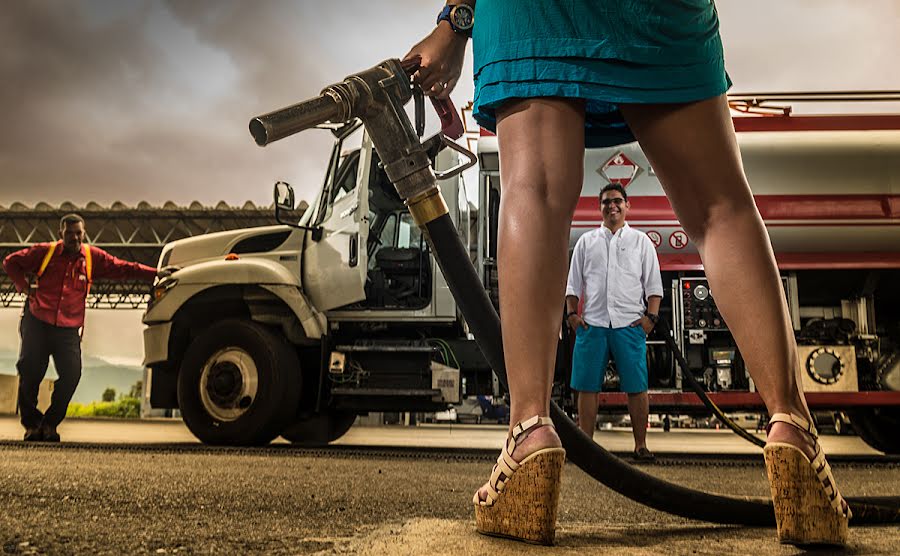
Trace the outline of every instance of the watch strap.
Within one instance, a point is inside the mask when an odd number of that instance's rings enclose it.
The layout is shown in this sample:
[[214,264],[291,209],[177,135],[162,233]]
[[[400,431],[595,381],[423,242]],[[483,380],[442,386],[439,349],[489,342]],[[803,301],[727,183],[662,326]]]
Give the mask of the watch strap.
[[[450,21],[450,13],[454,6],[452,5],[445,5],[439,13],[436,21],[436,25],[440,23],[441,21],[445,20]],[[451,23],[451,27],[453,27],[452,22]]]
[[462,5],[466,9],[473,11],[471,7],[465,4],[448,4],[443,7],[437,18],[436,25],[445,20],[448,22],[454,32],[465,37],[471,37],[472,33],[472,28],[461,29],[455,24],[451,15],[454,9]]

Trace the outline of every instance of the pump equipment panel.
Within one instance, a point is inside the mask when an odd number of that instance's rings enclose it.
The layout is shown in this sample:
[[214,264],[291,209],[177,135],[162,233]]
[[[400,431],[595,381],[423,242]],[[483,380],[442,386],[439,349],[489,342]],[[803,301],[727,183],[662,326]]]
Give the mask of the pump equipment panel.
[[680,278],[679,283],[680,296],[682,301],[681,306],[682,311],[681,320],[685,329],[728,330],[725,322],[718,310],[709,287],[708,281],[704,278]]

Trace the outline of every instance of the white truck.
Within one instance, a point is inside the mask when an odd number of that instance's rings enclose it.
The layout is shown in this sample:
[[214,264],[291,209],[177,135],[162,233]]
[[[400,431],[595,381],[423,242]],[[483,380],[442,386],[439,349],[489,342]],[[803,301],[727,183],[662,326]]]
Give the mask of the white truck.
[[[382,169],[369,139],[356,125],[335,132],[336,139],[323,188],[297,223],[223,232],[172,242],[163,249],[159,265],[182,267],[173,276],[157,284],[144,318],[145,365],[150,367],[150,401],[153,408],[179,408],[188,428],[205,443],[241,445],[267,443],[279,435],[298,443],[325,443],[344,435],[358,414],[373,411],[436,412],[460,401],[462,391],[490,393],[496,388],[490,369],[470,335],[425,240]],[[460,175],[438,182],[464,241],[472,242],[469,206]],[[458,161],[454,150],[446,149],[435,155],[435,169],[450,168]],[[276,184],[276,202],[293,204],[293,192],[285,183]],[[356,148],[345,150],[352,140]]]

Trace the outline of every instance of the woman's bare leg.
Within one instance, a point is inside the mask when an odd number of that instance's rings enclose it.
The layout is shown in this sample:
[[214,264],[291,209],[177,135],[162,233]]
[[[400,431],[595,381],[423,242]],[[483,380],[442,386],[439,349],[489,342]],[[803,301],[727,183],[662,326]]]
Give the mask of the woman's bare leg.
[[[795,341],[785,298],[768,235],[755,204],[745,176],[729,110],[724,96],[693,103],[676,105],[622,105],[622,111],[660,180],[674,210],[690,239],[698,248],[717,306],[728,324],[759,392],[770,413],[796,413],[809,419],[809,412],[801,392]],[[776,422],[769,435],[769,441],[785,441],[800,447],[812,456],[812,445],[808,437],[790,425]]]
[[[545,98],[508,102],[498,113],[498,136],[502,186],[498,238],[498,260],[501,320],[503,324],[503,346],[510,392],[510,426],[535,415],[549,416],[550,395],[567,269],[569,228],[583,182],[584,130],[583,104],[579,101]],[[542,427],[535,430],[514,452],[515,459],[520,460],[538,449],[562,445],[556,433],[551,427]]]
[[[535,415],[548,416],[552,381],[568,263],[568,245],[570,225],[583,183],[584,131],[584,115],[582,102],[548,98],[536,98],[506,103],[498,113],[497,131],[501,164],[500,172],[502,185],[498,237],[498,269],[503,346],[510,393],[510,427]],[[513,456],[518,461],[539,449],[562,445],[555,431],[548,426],[535,429],[515,450]],[[482,487],[479,497],[486,498],[486,487]]]
[[503,344],[511,398],[510,419],[512,424],[535,415],[548,416],[550,394],[565,287],[570,224],[583,183],[584,125],[583,105],[579,102],[560,99],[537,98],[507,103],[498,114],[498,136],[502,185],[498,237],[498,259],[501,321],[503,325]]

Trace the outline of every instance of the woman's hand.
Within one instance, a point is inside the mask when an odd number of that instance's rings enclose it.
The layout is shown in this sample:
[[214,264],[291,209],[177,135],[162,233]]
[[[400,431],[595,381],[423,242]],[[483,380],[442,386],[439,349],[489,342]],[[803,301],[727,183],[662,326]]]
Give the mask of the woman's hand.
[[404,58],[405,60],[418,56],[420,60],[420,66],[418,70],[413,76],[413,81],[418,84],[426,95],[442,99],[446,99],[454,88],[460,76],[464,59],[467,38],[453,31],[448,22],[440,22],[433,31],[422,40],[411,48]]

